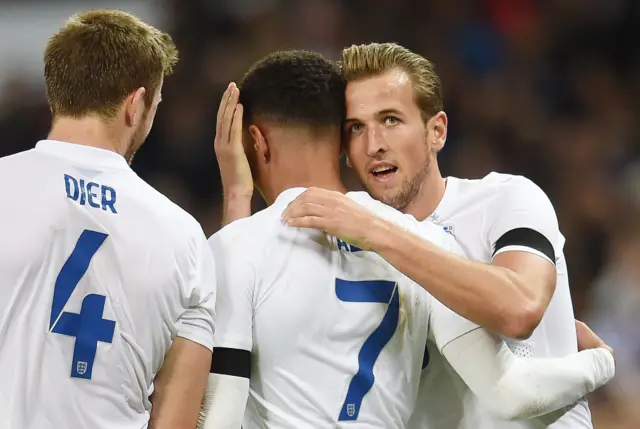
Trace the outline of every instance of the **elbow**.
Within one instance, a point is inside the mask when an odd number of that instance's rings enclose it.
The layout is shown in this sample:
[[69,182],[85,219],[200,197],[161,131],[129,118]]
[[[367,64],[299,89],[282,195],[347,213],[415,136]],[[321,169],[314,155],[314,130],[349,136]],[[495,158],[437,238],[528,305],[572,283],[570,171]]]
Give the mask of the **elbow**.
[[531,398],[524,392],[520,388],[504,389],[501,394],[495,395],[491,402],[485,404],[492,416],[500,420],[511,421],[525,420],[530,419],[542,414],[539,403]]
[[512,311],[506,316],[503,322],[503,328],[500,333],[501,334],[507,337],[521,340],[529,338],[540,323],[546,310],[546,306],[536,303],[529,303],[529,304],[514,307]]
[[526,407],[522,406],[516,406],[519,404],[508,404],[508,401],[501,400],[501,403],[495,405],[489,408],[491,415],[495,418],[499,420],[508,421],[512,421],[525,420],[531,418],[530,413],[526,412]]

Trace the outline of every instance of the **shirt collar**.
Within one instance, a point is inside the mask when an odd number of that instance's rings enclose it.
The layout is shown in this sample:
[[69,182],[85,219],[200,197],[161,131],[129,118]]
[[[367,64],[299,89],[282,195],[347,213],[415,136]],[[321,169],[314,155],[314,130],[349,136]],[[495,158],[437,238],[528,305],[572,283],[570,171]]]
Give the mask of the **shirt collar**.
[[460,179],[458,178],[450,176],[446,178],[446,185],[444,194],[437,207],[433,212],[426,220],[434,222],[438,222],[440,215],[448,211],[452,201],[456,199],[458,190],[457,190]]
[[115,152],[108,150],[95,147],[53,140],[41,140],[36,145],[36,151],[40,152],[86,165],[90,165],[110,168],[125,169],[131,169],[123,156]]
[[274,203],[274,205],[287,205],[294,200],[308,188],[302,187],[293,187],[295,188],[290,188],[283,191],[279,194]]

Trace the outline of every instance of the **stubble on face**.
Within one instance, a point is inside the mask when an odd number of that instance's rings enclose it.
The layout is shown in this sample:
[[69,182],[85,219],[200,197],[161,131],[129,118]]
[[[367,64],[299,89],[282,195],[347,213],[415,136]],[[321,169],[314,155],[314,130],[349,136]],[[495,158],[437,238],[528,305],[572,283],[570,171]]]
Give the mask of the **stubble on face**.
[[430,171],[432,159],[431,158],[429,149],[425,141],[426,156],[422,168],[411,177],[404,181],[400,187],[396,192],[386,195],[377,195],[367,188],[368,192],[377,199],[387,205],[404,212],[406,208],[420,197],[424,182]]

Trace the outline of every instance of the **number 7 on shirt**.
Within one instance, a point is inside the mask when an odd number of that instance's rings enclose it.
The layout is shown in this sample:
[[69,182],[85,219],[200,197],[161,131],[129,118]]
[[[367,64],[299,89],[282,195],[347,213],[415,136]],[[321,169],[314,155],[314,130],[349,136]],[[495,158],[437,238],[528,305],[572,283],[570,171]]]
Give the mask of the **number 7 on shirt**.
[[391,340],[397,327],[399,316],[399,294],[396,282],[383,280],[353,281],[336,279],[335,285],[337,297],[343,302],[364,303],[375,303],[388,304],[387,310],[380,324],[365,341],[358,355],[358,370],[350,382],[345,400],[339,415],[339,421],[350,421],[357,420],[363,399],[366,394],[373,386],[375,379],[373,368],[376,361],[385,345]]

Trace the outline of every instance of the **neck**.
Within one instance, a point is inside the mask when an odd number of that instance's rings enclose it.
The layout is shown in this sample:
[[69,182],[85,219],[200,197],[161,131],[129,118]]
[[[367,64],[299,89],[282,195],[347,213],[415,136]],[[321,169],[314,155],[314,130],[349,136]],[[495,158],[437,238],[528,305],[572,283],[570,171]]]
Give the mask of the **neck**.
[[127,144],[125,139],[118,136],[108,124],[104,120],[90,117],[84,117],[79,119],[67,117],[58,117],[53,120],[52,126],[47,139],[61,141],[76,144],[94,147],[112,151],[124,156],[127,148]]
[[337,191],[343,193],[347,191],[340,177],[340,164],[339,157],[332,153],[324,156],[316,151],[308,151],[308,155],[291,154],[290,159],[280,162],[284,167],[273,167],[277,174],[272,174],[272,178],[261,186],[258,186],[267,204],[271,205],[275,201],[279,194],[288,189],[299,187],[313,187]]
[[432,166],[429,170],[418,195],[406,208],[401,211],[413,215],[418,221],[422,221],[428,218],[435,210],[443,198],[446,187],[446,182],[440,173],[437,161],[434,159],[432,162]]

